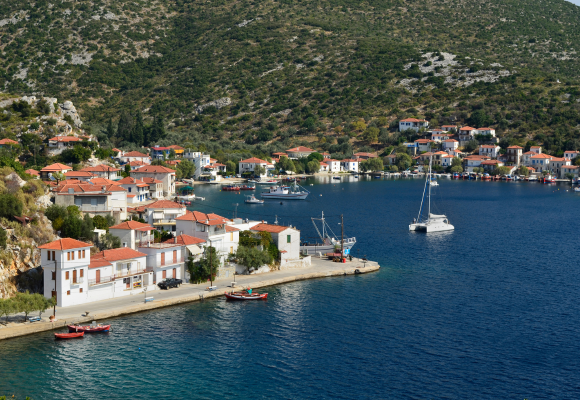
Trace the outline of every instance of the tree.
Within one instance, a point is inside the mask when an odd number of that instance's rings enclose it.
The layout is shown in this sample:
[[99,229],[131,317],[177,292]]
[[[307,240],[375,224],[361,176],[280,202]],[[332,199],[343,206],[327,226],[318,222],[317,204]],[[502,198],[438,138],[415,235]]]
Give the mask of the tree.
[[104,250],[119,248],[121,247],[121,239],[118,237],[111,234],[107,232],[106,234],[101,236],[99,240],[98,246],[101,251]]
[[253,175],[256,176],[261,176],[265,174],[266,172],[266,168],[260,165],[256,165],[254,168]]
[[122,140],[127,141],[131,141],[131,136],[133,129],[134,121],[130,114],[126,111],[122,111],[117,128],[117,137]]
[[396,166],[397,165],[398,169],[403,171],[408,169],[412,164],[412,158],[406,153],[397,153],[397,155],[395,161]]
[[367,166],[368,170],[373,171],[383,171],[384,167],[383,160],[378,157],[374,157],[376,158],[371,158],[367,160]]
[[176,178],[179,179],[185,178],[189,178],[193,177],[194,174],[196,169],[195,164],[190,161],[186,159],[184,159],[177,165],[176,170]]
[[17,293],[15,299],[17,306],[19,312],[24,312],[25,316],[24,321],[27,319],[29,314],[34,311],[38,310],[39,305],[37,303],[36,298],[28,292],[22,293]]
[[525,166],[523,165],[519,167],[518,172],[520,175],[527,176],[529,175],[529,169]]
[[275,167],[276,167],[277,170],[290,171],[295,171],[295,166],[292,160],[285,156],[281,156]]
[[108,231],[109,226],[108,222],[106,218],[100,215],[96,215],[93,219],[93,223],[94,227],[95,228]]
[[83,228],[83,221],[76,216],[71,215],[67,215],[67,216],[64,220],[61,228],[61,232],[60,237],[67,237],[77,239],[82,236]]
[[67,216],[67,211],[65,207],[59,205],[53,204],[47,208],[46,209],[44,213],[47,218],[52,222],[53,222],[59,217],[63,219]]
[[54,179],[56,180],[57,184],[62,181],[66,180],[66,178],[64,174],[62,172],[58,171],[56,172],[54,172],[51,174]]
[[272,256],[268,251],[262,251],[255,247],[238,246],[235,256],[237,263],[246,267],[248,271],[253,269],[257,269],[263,265],[271,263],[273,261]]
[[359,120],[352,123],[352,129],[356,131],[362,132],[363,131],[367,128],[367,126],[364,121],[365,120]]
[[6,317],[5,322],[6,324],[9,315],[13,313],[17,312],[17,308],[14,299],[0,299],[0,319],[3,315],[4,316]]
[[462,166],[458,165],[451,167],[450,172],[455,173],[462,173],[463,171],[463,170]]
[[460,158],[456,157],[455,156],[452,160],[451,166],[453,167],[458,166],[462,167],[462,160]]
[[144,131],[145,129],[142,115],[140,110],[136,113],[135,121],[131,134],[131,141],[137,145],[139,146],[143,145],[144,139]]
[[52,296],[49,300],[43,295],[38,293],[31,295],[35,298],[33,300],[36,305],[36,311],[39,311],[39,317],[42,317],[42,313],[46,311],[48,308],[53,307],[56,303],[56,298]]
[[580,166],[580,156],[578,156],[574,158],[574,164],[572,165]]
[[493,123],[493,122],[492,118],[487,115],[484,110],[477,110],[473,112],[472,113],[468,121],[468,123],[476,128],[486,127],[487,126]]
[[377,142],[380,131],[378,128],[374,127],[368,127],[363,134],[363,137],[367,142],[372,143]]
[[115,127],[114,127],[112,118],[109,118],[108,124],[106,129],[104,133],[105,133],[108,138],[112,138],[116,136],[116,132]]
[[204,280],[209,279],[211,274],[212,280],[214,279],[220,264],[220,262],[217,251],[213,246],[205,247],[205,251],[202,257],[199,262],[200,273]]
[[236,164],[233,162],[228,160],[225,164],[226,166],[226,171],[230,174],[232,174],[236,172]]
[[94,233],[94,228],[93,219],[87,214],[85,214],[83,218],[82,230],[81,233],[80,237],[86,239],[84,240],[88,240],[92,241]]
[[307,173],[315,173],[319,172],[320,168],[320,162],[316,160],[311,160],[313,161],[308,161],[305,168]]
[[67,149],[62,152],[60,156],[61,160],[66,163],[72,163],[77,164],[88,160],[91,156],[91,150],[80,145],[75,145],[73,149]]
[[23,205],[21,201],[14,195],[9,193],[5,193],[0,195],[0,217],[5,217],[3,218],[11,219],[15,216],[22,216]]
[[470,140],[465,144],[464,149],[467,152],[472,152],[478,148],[479,144],[480,143],[476,140]]
[[7,240],[7,234],[5,229],[0,229],[0,249],[4,249],[6,248]]
[[307,161],[317,161],[322,162],[324,159],[323,155],[317,152],[312,152],[314,153],[309,154],[307,158]]

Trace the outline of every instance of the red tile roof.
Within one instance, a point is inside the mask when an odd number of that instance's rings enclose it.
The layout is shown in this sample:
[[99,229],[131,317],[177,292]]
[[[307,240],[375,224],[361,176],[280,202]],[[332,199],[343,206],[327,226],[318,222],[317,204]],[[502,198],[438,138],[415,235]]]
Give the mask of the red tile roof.
[[92,184],[97,185],[117,185],[117,182],[104,178],[93,178],[91,181]]
[[48,172],[54,172],[68,170],[72,170],[72,167],[62,164],[58,163],[54,163],[54,164],[44,167],[41,171]]
[[92,172],[111,172],[120,171],[120,169],[109,166],[108,165],[100,164],[100,165],[89,167],[82,168],[81,171]]
[[477,128],[477,130],[494,130],[491,128],[487,127],[483,127],[481,128]]
[[428,122],[424,119],[408,118],[400,120],[400,122]]
[[101,258],[101,259],[94,260],[96,259],[91,259],[91,261],[88,267],[90,268],[88,269],[103,267],[107,266],[111,266],[112,264],[104,259]]
[[156,229],[146,223],[142,223],[137,221],[130,220],[132,221],[126,221],[114,226],[109,227],[109,229],[134,230],[145,231],[155,230],[153,229]]
[[508,149],[523,149],[522,147],[515,145],[511,146],[509,146]]
[[155,165],[148,165],[134,170],[130,173],[168,173],[175,174],[176,171],[172,169],[166,167]]
[[229,225],[226,225],[225,228],[226,232],[235,232],[240,230],[236,228]]
[[151,184],[158,183],[162,183],[162,181],[154,178],[148,177],[142,177],[141,179],[144,183]]
[[374,158],[379,157],[375,154],[366,152],[357,152],[359,153],[355,153],[354,156],[363,157],[367,157]]
[[87,177],[87,178],[95,176],[92,173],[84,171],[80,170],[82,171],[69,171],[65,173],[64,172],[65,177]]
[[64,142],[69,142],[80,141],[80,139],[76,137],[68,136],[55,136],[57,137],[50,138],[49,141]]
[[460,131],[469,131],[474,130],[476,129],[468,126],[466,127],[464,127],[460,128]]
[[286,151],[287,153],[294,152],[315,152],[315,150],[302,146],[298,146],[298,147],[290,149]]
[[5,139],[0,140],[0,145],[4,145],[9,144],[9,145],[18,144],[18,142],[10,139],[5,138]]
[[131,161],[127,164],[130,166],[140,166],[149,165],[141,161],[135,160],[133,161]]
[[212,221],[218,221],[215,223],[211,223],[214,225],[225,223],[230,221],[229,220],[219,215],[211,213],[207,214],[197,211],[187,211],[186,214],[176,218],[176,220],[185,221],[194,221],[206,224]]
[[483,148],[492,148],[494,149],[498,147],[499,146],[491,145],[481,145],[478,147]]
[[260,223],[251,228],[252,231],[266,232],[275,233],[279,233],[287,229],[293,229],[286,226],[282,226],[263,223]]
[[150,204],[145,206],[144,205],[145,209],[165,209],[176,208],[185,209],[185,206],[176,202],[168,200],[159,200],[152,203]]
[[88,243],[82,242],[75,239],[69,238],[63,238],[58,240],[48,243],[38,247],[39,249],[58,250],[67,250],[80,248],[91,247],[92,245]]
[[240,163],[246,163],[263,164],[261,163],[267,164],[268,162],[255,157],[251,157],[251,158],[240,161]]
[[141,153],[137,151],[132,151],[127,153],[126,153],[121,157],[141,157],[148,158],[149,156],[145,154]]
[[95,260],[102,259],[111,262],[113,261],[126,260],[139,257],[145,257],[148,255],[127,247],[121,248],[106,250],[95,254],[90,257]]
[[172,145],[167,147],[170,149],[179,150],[184,150],[184,148],[178,145]]
[[444,142],[459,142],[457,140],[453,139],[446,139],[448,140],[444,140]]
[[168,243],[170,244],[174,243],[186,246],[189,245],[194,245],[203,243],[207,242],[205,240],[192,236],[184,234],[182,234],[173,239],[166,240],[164,243]]
[[413,142],[418,143],[429,143],[433,142],[432,140],[428,139],[418,139]]
[[33,169],[27,169],[29,170],[25,170],[25,174],[26,173],[33,176],[38,176],[40,175],[39,172]]
[[549,155],[542,153],[538,154],[537,154],[529,158],[536,159],[553,159],[553,157]]

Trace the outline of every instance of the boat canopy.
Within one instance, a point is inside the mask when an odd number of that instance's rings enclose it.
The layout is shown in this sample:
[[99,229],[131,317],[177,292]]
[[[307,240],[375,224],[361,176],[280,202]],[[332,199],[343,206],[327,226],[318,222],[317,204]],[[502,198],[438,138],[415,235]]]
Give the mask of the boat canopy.
[[429,219],[445,219],[448,218],[444,215],[439,215],[430,213],[429,215]]

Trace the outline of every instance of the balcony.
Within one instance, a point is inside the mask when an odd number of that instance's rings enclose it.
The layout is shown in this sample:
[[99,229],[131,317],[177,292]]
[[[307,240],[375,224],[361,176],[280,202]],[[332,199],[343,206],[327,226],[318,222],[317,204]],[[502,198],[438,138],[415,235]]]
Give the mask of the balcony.
[[132,270],[104,277],[100,277],[100,279],[88,279],[88,286],[93,286],[112,282],[116,280],[141,274],[145,273],[147,271],[143,268],[139,270]]
[[84,205],[80,206],[76,206],[78,207],[80,211],[85,212],[104,212],[108,211],[108,208],[105,206],[107,205]]
[[171,225],[175,225],[176,223],[175,219],[154,219],[153,222],[153,226]]
[[161,267],[169,266],[177,264],[184,263],[184,257],[176,257],[178,258],[168,259],[170,260],[161,261],[159,265]]
[[76,285],[83,284],[84,282],[84,277],[77,277],[76,279],[72,278],[70,280],[70,284],[72,285]]

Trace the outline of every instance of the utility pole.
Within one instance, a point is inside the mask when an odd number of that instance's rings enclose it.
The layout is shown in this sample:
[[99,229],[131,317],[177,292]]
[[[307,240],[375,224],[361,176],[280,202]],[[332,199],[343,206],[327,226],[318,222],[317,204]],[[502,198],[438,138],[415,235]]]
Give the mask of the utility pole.
[[343,261],[344,253],[344,229],[343,216],[341,213],[341,262]]

